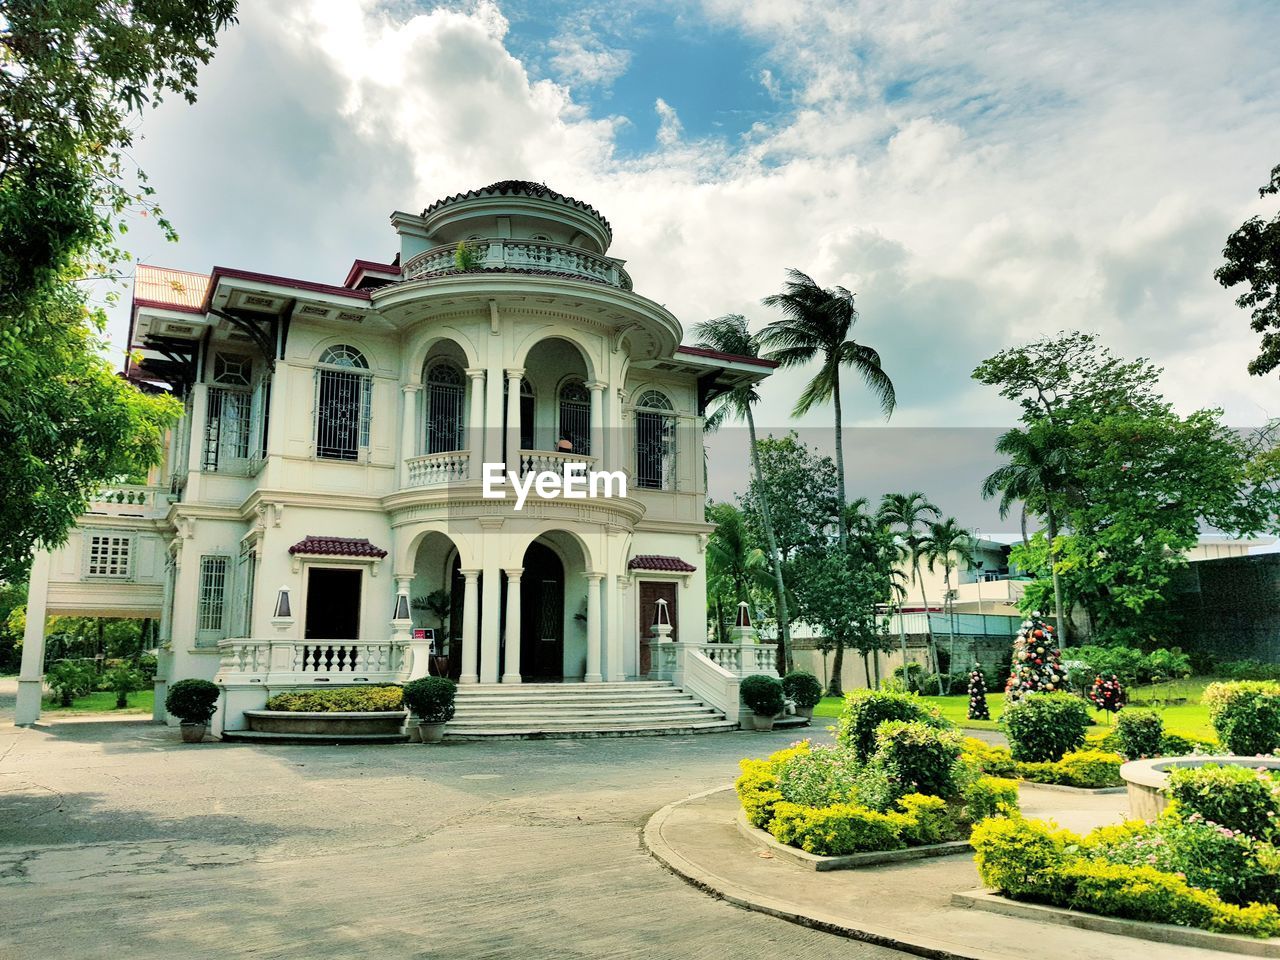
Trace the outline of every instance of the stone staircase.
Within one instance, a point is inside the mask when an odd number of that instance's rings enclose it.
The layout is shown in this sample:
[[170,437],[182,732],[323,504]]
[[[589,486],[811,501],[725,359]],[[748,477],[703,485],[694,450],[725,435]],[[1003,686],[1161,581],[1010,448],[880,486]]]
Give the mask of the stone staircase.
[[726,720],[725,716],[665,680],[603,683],[543,683],[460,685],[457,692],[455,718],[446,726],[445,737],[450,740],[515,739],[553,739],[665,735],[722,732],[737,729],[737,724]]

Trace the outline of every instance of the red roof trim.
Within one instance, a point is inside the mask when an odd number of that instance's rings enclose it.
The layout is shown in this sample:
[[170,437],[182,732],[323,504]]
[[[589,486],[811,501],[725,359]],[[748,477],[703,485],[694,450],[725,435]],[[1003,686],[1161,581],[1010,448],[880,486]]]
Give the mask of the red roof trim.
[[681,558],[677,557],[657,555],[637,555],[629,561],[628,568],[634,570],[642,570],[685,573],[695,572],[697,568]]
[[302,554],[329,556],[347,556],[383,558],[387,555],[387,551],[374,545],[366,538],[331,537],[308,535],[302,540],[288,548],[289,555]]
[[698,347],[681,345],[676,348],[676,352],[701,357],[764,367],[772,369],[779,367],[778,362],[764,358],[735,355]]
[[349,289],[345,287],[295,279],[218,266],[213,269],[202,312],[207,312],[211,306],[212,298],[220,280],[225,278],[260,282],[289,287],[296,289],[350,298],[368,302],[370,298],[368,291]]
[[359,281],[361,274],[370,272],[388,274],[395,276],[400,276],[400,266],[359,259],[355,259],[342,285],[347,288],[353,288]]
[[133,303],[135,309],[139,307],[202,315],[206,312],[204,308],[196,306],[179,305],[135,297]]

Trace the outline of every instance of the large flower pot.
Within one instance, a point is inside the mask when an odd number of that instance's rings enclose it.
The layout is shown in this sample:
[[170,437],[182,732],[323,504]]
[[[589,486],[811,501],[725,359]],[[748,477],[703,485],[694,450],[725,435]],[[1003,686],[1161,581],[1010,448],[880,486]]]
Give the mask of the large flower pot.
[[775,717],[771,715],[765,716],[753,713],[752,718],[753,729],[757,731],[771,731],[774,726]]
[[446,722],[428,722],[424,721],[420,724],[421,742],[425,744],[430,743],[438,743],[443,740]]
[[796,705],[796,715],[804,718],[810,720],[813,718],[814,706],[802,706]]
[[186,743],[198,743],[202,741],[207,731],[207,724],[199,723],[182,722],[180,726],[182,741]]

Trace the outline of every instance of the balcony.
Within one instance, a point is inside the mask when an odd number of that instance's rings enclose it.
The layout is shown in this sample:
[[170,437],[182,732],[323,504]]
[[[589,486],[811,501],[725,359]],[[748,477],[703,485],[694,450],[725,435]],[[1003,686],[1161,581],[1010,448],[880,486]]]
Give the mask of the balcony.
[[424,455],[407,459],[408,486],[413,487],[433,486],[464,482],[468,479],[471,456],[470,451],[450,451]]
[[[563,274],[628,290],[632,289],[631,278],[618,261],[574,247],[547,241],[497,238],[472,242],[478,258],[477,269],[481,271],[530,271]],[[402,267],[402,278],[406,281],[456,274],[455,245],[443,245],[423,252],[409,259]]]
[[102,489],[89,499],[87,514],[126,517],[159,518],[167,514],[171,496],[170,488],[157,486],[129,485],[125,484]]
[[596,458],[579,453],[554,451],[544,451],[521,449],[519,453],[520,463],[520,474],[522,478],[531,473],[554,473],[563,476],[567,465],[572,463],[584,464],[587,473],[595,469]]

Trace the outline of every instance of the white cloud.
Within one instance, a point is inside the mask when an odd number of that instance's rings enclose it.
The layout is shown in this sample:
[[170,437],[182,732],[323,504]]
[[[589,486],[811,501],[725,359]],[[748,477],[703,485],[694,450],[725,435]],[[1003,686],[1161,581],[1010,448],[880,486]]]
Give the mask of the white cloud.
[[570,34],[563,34],[551,41],[551,47],[555,52],[550,62],[553,68],[568,85],[607,87],[626,72],[632,56],[628,50],[606,46],[598,39],[586,33],[575,32]]
[[668,148],[673,147],[679,142],[683,129],[682,125],[676,110],[662,98],[658,97],[655,102],[655,110],[659,118],[659,125],[656,138],[659,145]]

